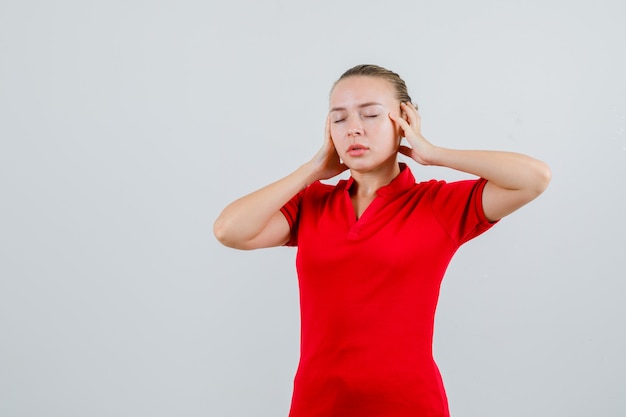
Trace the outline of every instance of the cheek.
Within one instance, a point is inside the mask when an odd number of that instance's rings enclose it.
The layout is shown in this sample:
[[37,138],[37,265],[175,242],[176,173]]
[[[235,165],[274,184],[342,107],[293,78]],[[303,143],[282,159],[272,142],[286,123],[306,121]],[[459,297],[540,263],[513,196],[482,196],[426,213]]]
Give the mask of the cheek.
[[330,129],[330,134],[333,141],[342,137],[343,132],[340,126],[338,125],[331,124]]
[[383,119],[379,121],[376,125],[376,130],[377,128],[379,132],[384,133],[382,132],[389,134],[397,135],[401,132],[400,131],[398,127],[391,119],[387,118],[387,120]]
[[380,129],[380,133],[385,136],[391,139],[394,148],[397,148],[399,146],[402,139],[402,129],[397,125],[390,120],[382,125],[381,123]]
[[341,137],[339,131],[338,133],[338,129],[331,126],[330,131],[330,137],[331,141],[336,148],[337,146],[337,142],[340,137]]

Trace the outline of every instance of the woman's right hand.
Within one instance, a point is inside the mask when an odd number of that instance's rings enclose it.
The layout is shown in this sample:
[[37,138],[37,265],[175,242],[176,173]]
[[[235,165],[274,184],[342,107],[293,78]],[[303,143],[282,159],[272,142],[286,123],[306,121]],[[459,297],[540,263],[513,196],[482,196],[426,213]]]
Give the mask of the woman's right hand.
[[326,121],[323,145],[309,162],[314,172],[315,172],[316,180],[323,180],[331,178],[343,172],[348,168],[340,159],[331,137],[330,128],[330,116],[328,116]]
[[323,145],[311,160],[302,165],[295,171],[283,178],[236,200],[228,205],[216,220],[214,224],[214,234],[221,243],[230,247],[246,250],[283,245],[290,240],[290,225],[280,210],[292,197],[307,186],[316,181],[331,178],[346,170],[347,166],[342,163],[332,141],[330,133],[330,121],[327,119]]

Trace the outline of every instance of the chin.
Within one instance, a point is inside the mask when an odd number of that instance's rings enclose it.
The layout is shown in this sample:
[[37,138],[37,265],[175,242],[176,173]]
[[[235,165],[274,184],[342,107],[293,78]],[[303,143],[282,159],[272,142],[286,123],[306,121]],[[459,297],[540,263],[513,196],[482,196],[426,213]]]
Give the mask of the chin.
[[346,163],[346,166],[352,171],[363,173],[374,171],[378,170],[384,166],[384,164],[373,163],[369,163],[365,161],[358,161],[356,162]]

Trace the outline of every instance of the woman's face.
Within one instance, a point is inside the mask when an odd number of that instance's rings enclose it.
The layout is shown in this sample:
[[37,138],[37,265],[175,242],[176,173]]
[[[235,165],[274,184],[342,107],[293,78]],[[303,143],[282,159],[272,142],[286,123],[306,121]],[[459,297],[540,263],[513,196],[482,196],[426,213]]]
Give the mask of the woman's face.
[[399,129],[389,117],[389,113],[400,115],[399,101],[395,96],[395,92],[392,84],[381,78],[366,76],[352,76],[337,82],[330,96],[330,127],[331,137],[339,156],[349,168],[358,171],[370,171],[380,167],[385,164],[395,164],[397,152],[401,138]]

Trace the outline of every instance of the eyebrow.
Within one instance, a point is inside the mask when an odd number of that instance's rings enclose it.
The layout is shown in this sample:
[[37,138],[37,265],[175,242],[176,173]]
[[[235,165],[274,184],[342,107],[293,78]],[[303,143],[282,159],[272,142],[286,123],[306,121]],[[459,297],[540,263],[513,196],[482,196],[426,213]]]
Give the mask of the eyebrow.
[[[359,105],[358,108],[363,108],[377,105],[379,106],[383,104],[376,102],[367,102]],[[347,109],[344,107],[334,107],[329,111],[331,112],[340,111],[344,111]]]

